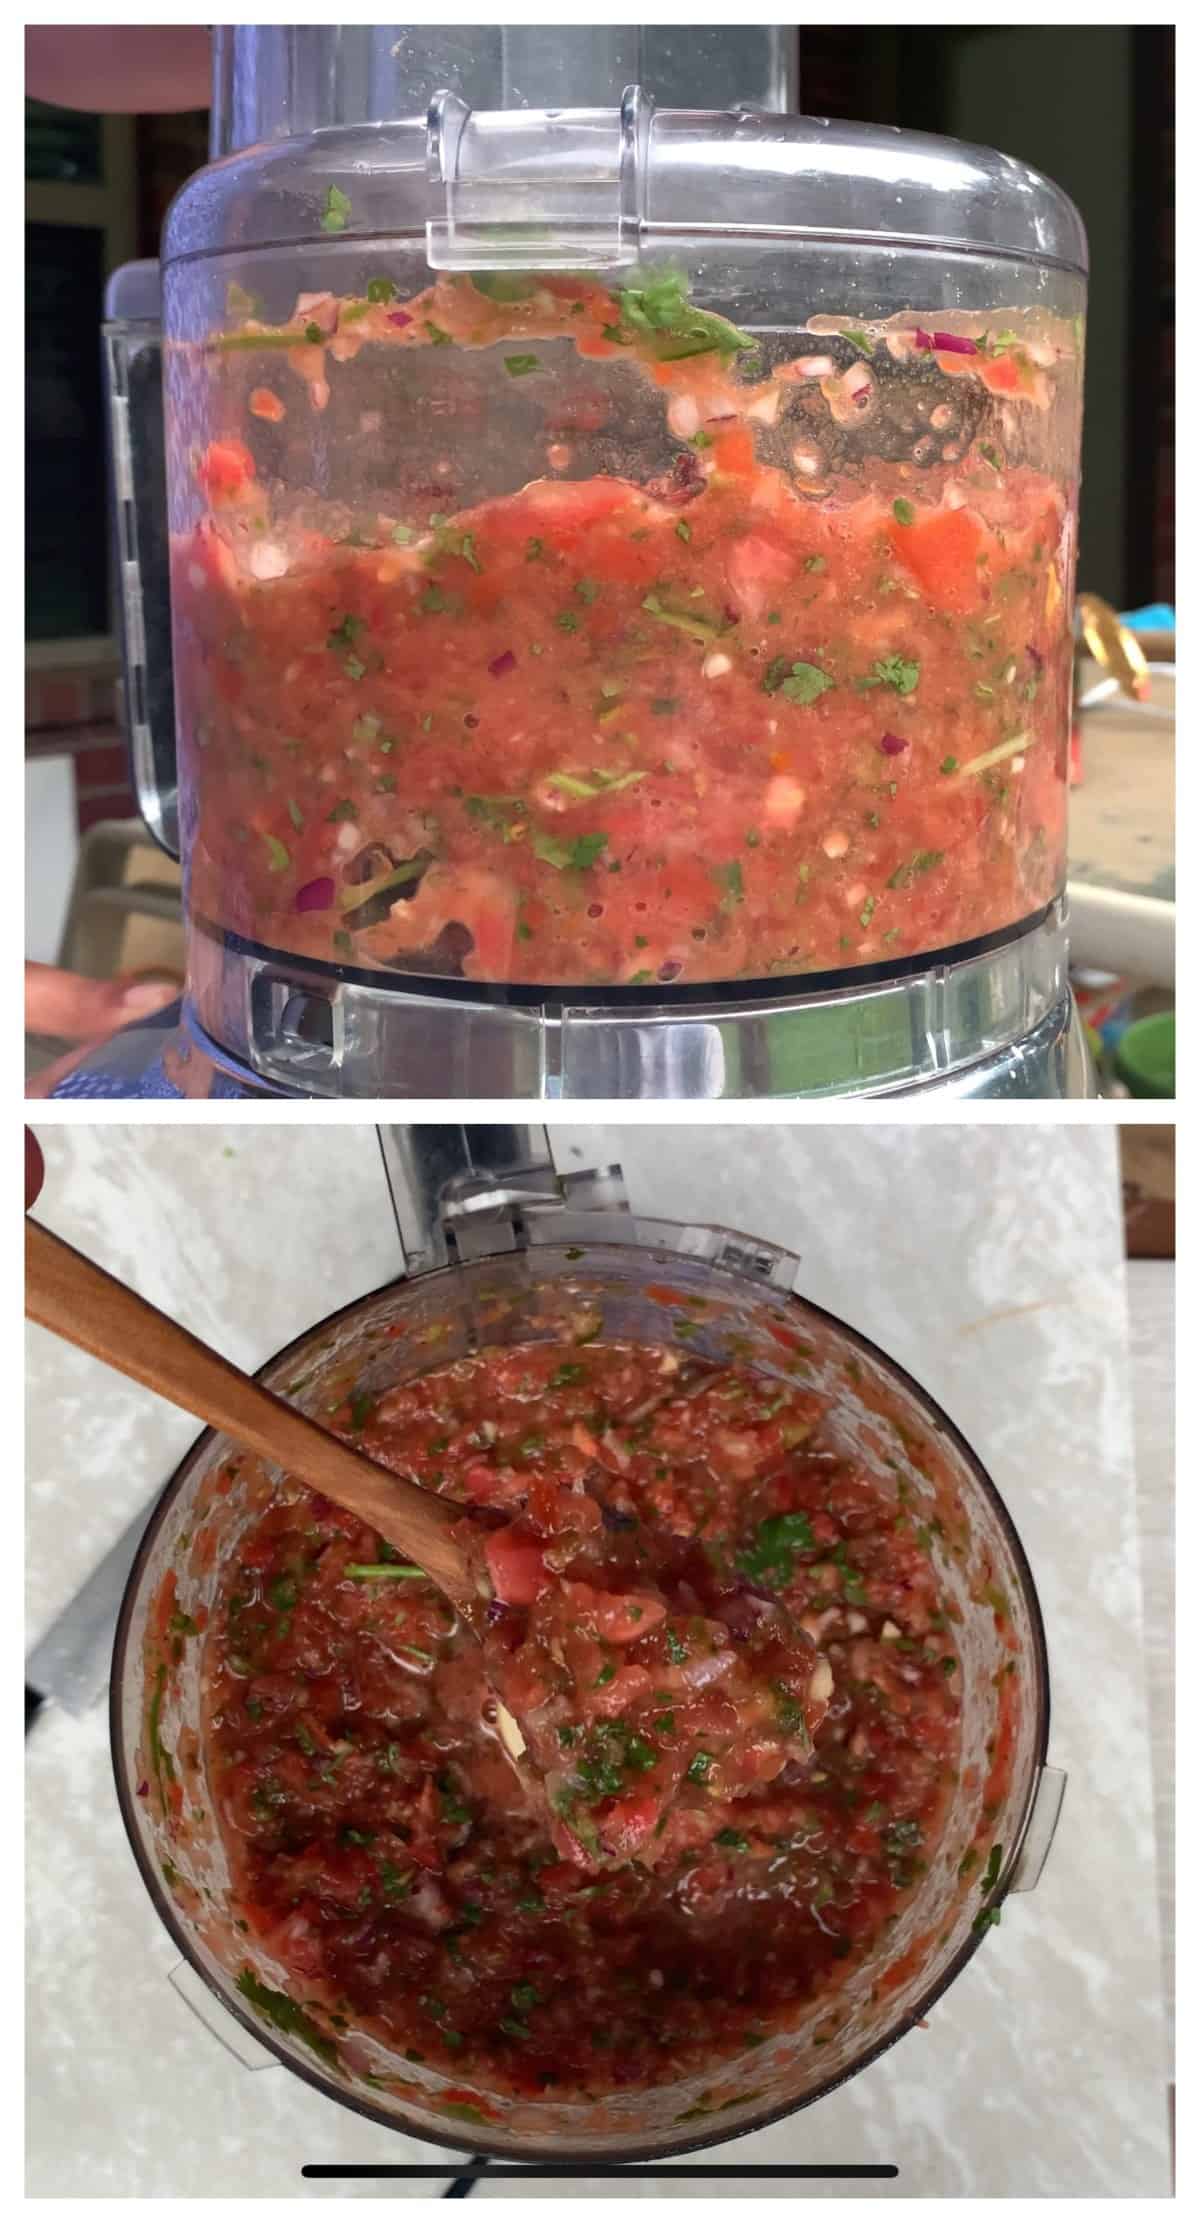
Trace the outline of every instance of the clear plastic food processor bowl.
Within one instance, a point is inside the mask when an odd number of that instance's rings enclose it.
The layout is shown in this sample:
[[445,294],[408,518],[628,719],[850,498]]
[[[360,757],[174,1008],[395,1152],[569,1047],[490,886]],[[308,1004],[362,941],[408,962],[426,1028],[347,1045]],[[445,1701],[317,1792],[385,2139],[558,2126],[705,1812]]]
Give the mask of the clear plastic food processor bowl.
[[[335,2026],[238,1924],[201,1734],[201,1644],[188,1644],[160,1687],[152,1670],[151,1616],[170,1576],[180,1612],[213,1607],[229,1561],[272,1486],[272,1474],[210,1433],[201,1437],[169,1483],[142,1544],[119,1618],[112,1682],[112,1745],[119,1801],[134,1853],[155,1909],[185,1958],[188,1996],[237,2053],[269,2054],[334,2100],[417,2138],[523,2160],[659,2158],[737,2136],[811,2103],[848,2078],[906,2033],[964,1968],[981,1942],[979,1869],[958,1873],[982,1829],[1000,1847],[999,1892],[1036,1882],[1061,1801],[1062,1778],[1045,1768],[1049,1704],[1045,1642],[1034,1583],[1011,1518],[978,1458],[935,1404],[901,1368],[852,1330],[792,1292],[797,1260],[724,1230],[622,1216],[597,1239],[596,1214],[565,1213],[549,1228],[530,1220],[527,1248],[424,1274],[364,1298],[315,1327],[263,1369],[263,1379],[317,1417],[355,1385],[373,1394],[481,1347],[557,1338],[581,1296],[600,1309],[603,1337],[679,1343],[686,1351],[814,1388],[828,1399],[832,1434],[890,1496],[910,1492],[914,1517],[923,1518],[957,1629],[964,1681],[959,1775],[940,1840],[896,1925],[838,1989],[818,1998],[766,2044],[684,2081],[589,2101],[510,2098],[481,2082],[466,2089],[351,2026]],[[1002,1704],[1015,1722],[1012,1767],[995,1812],[980,1808]],[[264,2021],[247,1996],[248,1977],[293,2001],[300,2015]],[[163,1752],[170,1753],[178,1806],[165,1819],[149,1786]]]

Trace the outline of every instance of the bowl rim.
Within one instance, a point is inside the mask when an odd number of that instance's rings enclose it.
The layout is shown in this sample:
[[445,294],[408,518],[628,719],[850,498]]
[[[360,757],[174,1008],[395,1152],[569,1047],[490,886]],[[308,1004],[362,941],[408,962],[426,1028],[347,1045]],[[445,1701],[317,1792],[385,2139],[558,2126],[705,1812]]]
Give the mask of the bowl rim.
[[[527,2142],[492,2135],[491,2125],[481,2122],[478,2136],[458,2139],[401,2120],[345,2089],[337,2080],[289,2054],[268,2026],[223,1989],[195,1955],[187,1931],[141,1841],[135,1794],[124,1760],[122,1710],[126,1655],[143,1572],[162,1526],[194,1466],[220,1433],[206,1426],[189,1447],[166,1482],[147,1523],[126,1582],[114,1635],[109,1694],[110,1754],[119,1809],[135,1863],[155,1911],[175,1946],[223,2009],[287,2069],[322,2094],[378,2126],[455,2154],[579,2169],[590,2163],[644,2163],[670,2159],[744,2138],[813,2106],[869,2067],[920,2023],[970,1962],[988,1932],[971,1929],[945,1968],[898,2021],[851,2064],[830,2075],[801,2098],[769,2105],[733,2130],[715,2127],[605,2151],[566,2148],[550,2157],[530,2152]],[[773,1286],[774,1295],[837,1330],[868,1357],[881,1363],[918,1402],[969,1467],[1005,1537],[1030,1623],[1034,1676],[1033,1756],[1026,1799],[989,1904],[997,1905],[1006,1896],[1029,1829],[1048,1752],[1051,1707],[1048,1651],[1041,1607],[1029,1560],[1007,1505],[977,1453],[931,1393],[902,1365],[860,1330],[798,1292]],[[489,1257],[389,1280],[328,1313],[272,1354],[254,1373],[257,1381],[296,1353],[316,1335],[396,1291],[428,1287],[496,1261]],[[598,1234],[586,1252],[610,1250],[627,1257],[632,1246]],[[741,1280],[735,1269],[712,1262],[709,1269]],[[543,1257],[562,1246],[539,1242],[535,1255]],[[699,1223],[655,1219],[653,1226],[686,1226]],[[652,1258],[657,1246],[648,1243],[641,1254]]]

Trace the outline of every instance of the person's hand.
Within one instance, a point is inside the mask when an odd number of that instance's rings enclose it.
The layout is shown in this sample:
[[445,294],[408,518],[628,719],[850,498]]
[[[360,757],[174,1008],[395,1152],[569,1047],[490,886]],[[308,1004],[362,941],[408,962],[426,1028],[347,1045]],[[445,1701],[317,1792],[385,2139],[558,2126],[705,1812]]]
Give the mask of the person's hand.
[[32,1131],[26,1128],[25,1133],[25,1211],[29,1211],[36,1200],[42,1187],[45,1173],[44,1158],[37,1140]]
[[26,961],[25,972],[25,1029],[28,1034],[53,1036],[80,1046],[26,1080],[26,1094],[35,1097],[48,1096],[61,1079],[93,1048],[117,1032],[168,1007],[180,993],[178,983],[123,974],[110,981],[96,981],[58,968]]

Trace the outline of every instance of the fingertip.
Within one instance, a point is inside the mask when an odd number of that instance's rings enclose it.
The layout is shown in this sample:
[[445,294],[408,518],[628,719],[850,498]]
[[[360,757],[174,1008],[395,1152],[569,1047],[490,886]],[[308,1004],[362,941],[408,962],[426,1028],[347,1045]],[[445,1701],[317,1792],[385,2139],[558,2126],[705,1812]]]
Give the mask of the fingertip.
[[43,1185],[45,1172],[44,1159],[40,1146],[32,1131],[26,1128],[25,1133],[25,1210],[29,1210],[37,1198]]

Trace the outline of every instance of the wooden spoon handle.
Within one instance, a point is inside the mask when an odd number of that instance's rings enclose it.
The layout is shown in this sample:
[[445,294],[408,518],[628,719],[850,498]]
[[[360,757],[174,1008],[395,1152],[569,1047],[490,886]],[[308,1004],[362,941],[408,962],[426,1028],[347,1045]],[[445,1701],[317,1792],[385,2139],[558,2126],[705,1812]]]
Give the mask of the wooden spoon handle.
[[459,1507],[374,1464],[257,1383],[184,1328],[35,1221],[26,1220],[26,1313],[30,1318],[245,1445],[371,1525],[421,1567],[457,1603],[475,1594],[466,1556],[452,1530],[463,1516]]

